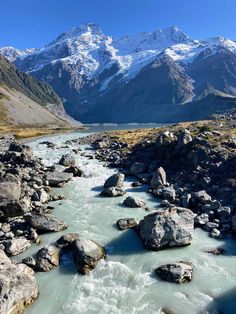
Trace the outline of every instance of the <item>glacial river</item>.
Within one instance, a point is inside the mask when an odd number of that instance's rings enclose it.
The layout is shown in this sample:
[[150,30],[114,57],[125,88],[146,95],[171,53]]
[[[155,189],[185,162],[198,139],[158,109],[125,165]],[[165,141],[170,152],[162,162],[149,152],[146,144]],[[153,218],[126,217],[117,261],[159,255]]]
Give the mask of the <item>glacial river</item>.
[[[122,206],[123,199],[128,195],[136,195],[146,201],[147,205],[154,209],[158,207],[159,201],[146,192],[146,188],[131,188],[132,179],[126,180],[127,195],[117,198],[104,198],[98,197],[104,182],[115,171],[107,168],[100,162],[75,155],[78,163],[85,171],[85,176],[81,178],[75,178],[61,189],[55,189],[54,193],[66,195],[66,200],[50,203],[55,206],[54,215],[68,224],[69,228],[63,232],[47,234],[40,237],[44,240],[40,246],[34,245],[26,252],[20,255],[20,259],[35,252],[42,246],[52,243],[62,235],[68,232],[77,232],[104,245],[107,251],[107,258],[99,263],[96,269],[87,276],[78,275],[70,259],[63,260],[62,265],[47,273],[40,273],[36,275],[39,283],[40,291],[39,299],[25,312],[32,314],[152,314],[160,313],[160,308],[168,308],[176,314],[213,313],[236,314],[236,242],[231,239],[224,241],[217,241],[208,237],[208,234],[198,229],[194,231],[193,244],[185,248],[171,249],[155,252],[145,250],[137,235],[132,230],[124,231],[118,231],[115,225],[116,221],[121,218],[130,217],[141,219],[148,213],[142,209],[126,208]],[[153,273],[154,268],[165,263],[179,261],[181,260],[192,261],[194,265],[193,282],[180,285],[160,281]],[[39,145],[43,138],[30,142],[36,156],[41,157],[47,166],[57,162],[63,153],[70,152],[73,147],[69,149],[47,149],[45,145]],[[92,132],[101,131],[101,127],[94,127],[87,131],[70,134],[47,137],[46,140],[52,141],[60,147],[67,140],[87,135]],[[205,253],[206,249],[222,246],[226,249],[225,255],[215,256]],[[125,128],[135,128],[130,125],[121,127],[109,126],[104,129]],[[82,148],[91,153],[88,146]]]

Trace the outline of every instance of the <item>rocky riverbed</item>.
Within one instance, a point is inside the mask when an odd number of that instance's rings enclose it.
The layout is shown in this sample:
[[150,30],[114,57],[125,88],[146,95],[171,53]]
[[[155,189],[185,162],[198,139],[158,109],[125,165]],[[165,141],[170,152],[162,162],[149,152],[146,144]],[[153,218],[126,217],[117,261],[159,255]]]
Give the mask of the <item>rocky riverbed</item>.
[[[52,140],[38,141],[38,149],[46,147],[48,154],[57,155],[58,159],[49,165],[40,158],[34,157],[31,147],[15,142],[13,138],[7,139],[6,145],[2,145],[0,193],[1,201],[1,228],[0,232],[1,254],[1,271],[0,284],[2,288],[0,307],[2,313],[20,313],[38,297],[39,289],[34,272],[52,272],[59,264],[62,269],[69,260],[74,266],[72,273],[88,274],[103,260],[100,267],[111,265],[109,261],[112,255],[111,247],[117,250],[116,242],[110,244],[93,234],[100,221],[95,219],[87,228],[91,233],[86,232],[79,221],[91,221],[89,217],[90,213],[81,213],[72,229],[68,217],[58,219],[54,208],[66,200],[70,193],[60,194],[68,190],[63,187],[67,185],[71,190],[73,185],[84,186],[90,181],[94,189],[93,193],[97,198],[96,203],[111,204],[116,207],[122,199],[121,207],[126,215],[116,212],[117,219],[103,221],[107,225],[117,224],[117,228],[126,236],[130,230],[134,243],[140,239],[139,252],[165,250],[171,247],[179,247],[182,252],[187,252],[185,248],[191,246],[198,248],[194,242],[194,227],[199,227],[208,232],[211,237],[221,242],[235,231],[235,188],[234,184],[235,172],[235,150],[233,136],[225,138],[225,131],[234,130],[234,125],[231,121],[228,127],[222,121],[221,136],[219,129],[196,124],[169,127],[165,129],[155,129],[94,134],[87,137],[80,138],[73,136],[59,145]],[[158,263],[154,279],[185,284],[198,274],[198,266],[188,253],[176,255],[173,251],[168,258]],[[116,172],[107,170],[101,186],[97,189],[97,184],[92,178],[100,168],[94,158],[101,161],[101,168],[104,164],[114,167]],[[204,254],[217,255],[224,253],[224,249],[216,246],[206,249]],[[122,244],[117,245],[123,250],[131,243],[128,239]],[[94,199],[85,200],[84,209],[93,204]],[[152,274],[151,256],[145,266]],[[87,170],[77,160],[88,160]],[[208,184],[204,186],[200,179],[208,177]],[[167,314],[170,309],[162,305],[162,312]],[[153,308],[150,304],[146,313],[153,313]],[[133,189],[138,192],[139,197],[128,191]],[[83,313],[74,307],[71,313]],[[93,313],[89,305],[87,312],[84,308],[84,313]],[[216,141],[215,137],[224,138],[223,142]],[[52,232],[59,232],[58,236],[51,237]],[[206,149],[205,154],[199,154],[198,147],[201,151]],[[96,151],[88,151],[90,144]],[[170,308],[177,309],[170,301]],[[48,233],[51,239],[45,243]],[[113,210],[111,206],[106,205],[108,210]],[[150,193],[143,194],[143,189]],[[94,212],[97,218],[100,213]],[[21,284],[21,291],[17,288]],[[69,311],[67,306],[64,311]]]
[[[81,139],[73,140],[79,143],[90,143],[96,151],[95,157],[99,160],[106,162],[107,166],[118,168],[127,176],[133,176],[137,179],[132,186],[139,186],[143,184],[148,184],[150,188],[149,192],[158,198],[162,199],[161,205],[165,208],[173,206],[179,206],[191,209],[195,214],[195,226],[203,229],[208,232],[211,237],[222,238],[227,234],[236,231],[236,131],[236,120],[234,116],[226,119],[215,120],[203,122],[188,123],[157,129],[112,132],[94,135]],[[117,196],[118,191],[114,189],[113,194]],[[104,193],[111,193],[111,191],[104,191]]]

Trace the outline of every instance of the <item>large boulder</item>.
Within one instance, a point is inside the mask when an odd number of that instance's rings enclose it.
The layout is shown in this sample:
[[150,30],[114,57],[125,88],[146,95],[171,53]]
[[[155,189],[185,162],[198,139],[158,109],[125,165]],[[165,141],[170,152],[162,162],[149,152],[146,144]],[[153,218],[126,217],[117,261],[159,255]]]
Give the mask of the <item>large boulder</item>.
[[62,221],[50,215],[36,213],[33,213],[25,215],[25,220],[31,227],[35,229],[39,232],[56,232],[61,231],[69,227],[68,226],[68,225]]
[[191,210],[185,208],[177,207],[166,209],[163,211],[158,211],[154,213],[148,215],[144,217],[144,219],[140,221],[138,228],[138,232],[145,245],[146,249],[158,250],[169,247],[181,246],[185,246],[191,244],[192,240],[192,235],[194,227],[194,215]]
[[155,270],[156,274],[164,281],[174,282],[179,284],[187,281],[191,281],[192,277],[193,269],[193,265],[191,262],[187,262],[179,261],[181,262],[163,265],[159,267]]
[[79,234],[77,233],[67,233],[69,234],[62,235],[56,242],[56,246],[60,247],[61,248],[66,248],[71,247],[71,246],[75,240],[77,240],[79,238]]
[[64,154],[66,155],[63,155],[59,161],[59,164],[64,166],[67,167],[74,166],[75,164],[75,157],[69,154]]
[[135,208],[143,207],[147,204],[144,201],[139,198],[131,196],[128,196],[123,202],[123,203],[125,206]]
[[10,259],[8,259],[4,252],[0,249],[0,314],[19,314],[23,313],[26,307],[27,307],[37,299],[39,291],[38,290],[38,285],[32,269],[27,266],[23,264],[13,264]]
[[78,272],[82,274],[88,274],[91,270],[95,268],[99,260],[105,257],[105,251],[103,247],[91,240],[80,237],[80,238],[73,242],[73,251],[74,261]]
[[104,185],[104,189],[107,189],[111,187],[116,187],[123,188],[124,186],[124,178],[125,178],[124,174],[120,173],[117,173],[111,176],[105,181]]
[[28,249],[31,245],[31,242],[28,240],[24,238],[16,238],[8,240],[4,241],[5,251],[8,256],[12,256],[17,255],[23,252]]
[[154,189],[156,188],[165,186],[167,183],[166,174],[165,170],[161,167],[159,167],[156,171],[152,178],[150,185],[151,188]]
[[125,188],[117,187],[109,187],[111,188],[104,189],[101,193],[100,195],[102,196],[111,197],[115,197],[122,196],[127,192],[123,189]]
[[62,172],[55,171],[48,173],[48,174],[46,178],[47,182],[48,180],[49,185],[53,187],[60,186],[60,185],[65,183],[69,181],[73,178],[73,174],[72,173]]
[[46,272],[59,265],[59,250],[53,246],[46,246],[48,247],[44,247],[37,252],[36,257],[36,263],[34,267],[36,271],[39,271]]

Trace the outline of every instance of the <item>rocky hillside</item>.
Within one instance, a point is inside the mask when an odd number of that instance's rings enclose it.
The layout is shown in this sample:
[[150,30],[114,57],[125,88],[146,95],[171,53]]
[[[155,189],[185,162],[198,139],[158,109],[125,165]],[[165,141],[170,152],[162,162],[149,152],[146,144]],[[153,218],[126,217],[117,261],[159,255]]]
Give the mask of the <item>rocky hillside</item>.
[[[0,108],[1,114],[0,125],[23,125],[34,126],[39,125],[65,127],[69,127],[71,123],[69,119],[67,119],[63,106],[60,99],[54,91],[48,84],[41,82],[25,73],[18,70],[15,65],[11,63],[4,57],[0,55]],[[55,107],[57,110],[55,115]]]
[[86,123],[107,122],[174,122],[207,118],[213,113],[226,110],[235,107],[236,86],[236,45],[235,41],[221,37],[212,38],[207,40],[194,40],[177,27],[172,27],[162,30],[117,38],[105,35],[97,24],[86,24],[65,32],[45,47],[41,49],[20,51],[10,47],[5,47],[0,50],[9,60],[13,61],[21,70],[29,73],[35,77],[50,84],[62,99],[66,110],[71,116]]

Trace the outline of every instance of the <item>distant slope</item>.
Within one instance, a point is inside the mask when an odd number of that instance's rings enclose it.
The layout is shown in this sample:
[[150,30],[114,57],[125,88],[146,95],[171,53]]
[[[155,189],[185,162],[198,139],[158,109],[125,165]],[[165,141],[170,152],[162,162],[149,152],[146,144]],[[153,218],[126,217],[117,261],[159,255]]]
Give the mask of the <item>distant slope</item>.
[[75,122],[66,115],[60,99],[54,91],[48,84],[41,82],[25,73],[20,71],[4,57],[0,55],[0,124],[2,125],[6,124],[23,125],[44,125],[48,127],[52,125],[60,127],[68,127]]

